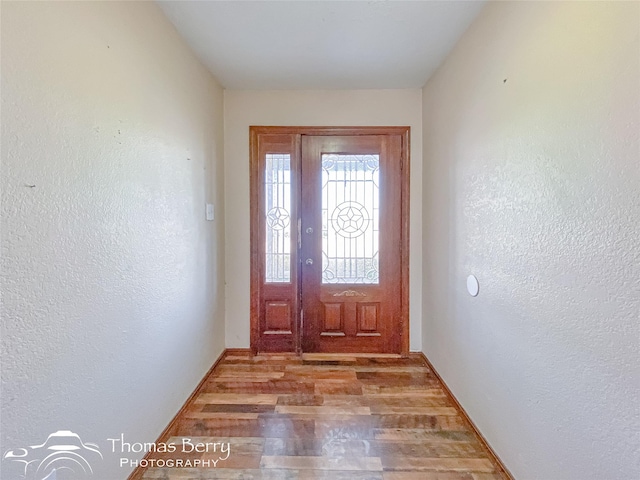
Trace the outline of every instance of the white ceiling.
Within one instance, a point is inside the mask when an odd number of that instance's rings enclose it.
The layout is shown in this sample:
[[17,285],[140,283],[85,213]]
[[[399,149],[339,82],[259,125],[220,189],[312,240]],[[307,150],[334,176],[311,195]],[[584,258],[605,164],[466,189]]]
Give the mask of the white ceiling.
[[467,1],[239,1],[158,1],[161,8],[204,63],[225,87],[231,89],[355,89],[418,88],[423,86],[429,77],[441,63],[484,5],[485,0]]

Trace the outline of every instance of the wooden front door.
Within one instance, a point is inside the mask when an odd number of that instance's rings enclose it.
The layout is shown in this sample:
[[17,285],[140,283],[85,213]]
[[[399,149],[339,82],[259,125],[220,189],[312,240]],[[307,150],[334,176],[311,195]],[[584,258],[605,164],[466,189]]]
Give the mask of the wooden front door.
[[266,127],[251,127],[252,158],[252,305],[252,350],[257,351],[408,353],[408,127],[345,129]]

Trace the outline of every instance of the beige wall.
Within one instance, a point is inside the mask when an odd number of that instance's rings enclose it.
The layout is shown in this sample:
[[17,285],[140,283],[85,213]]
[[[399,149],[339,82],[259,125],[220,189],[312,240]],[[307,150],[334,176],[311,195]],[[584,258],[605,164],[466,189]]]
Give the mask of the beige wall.
[[[637,435],[639,429],[640,247],[640,144],[640,3],[634,2],[497,2],[488,5],[423,91],[424,155],[424,351],[517,479],[592,480],[637,478],[640,463]],[[480,294],[475,299],[466,293],[465,280],[470,273],[480,278]]]
[[421,261],[422,256],[421,243],[422,219],[421,202],[422,192],[421,89],[407,90],[313,91],[225,91],[225,215],[227,272],[226,305],[227,347],[249,347],[250,338],[249,303],[250,250],[249,235],[249,125],[352,126],[398,125],[411,127],[411,231],[410,235],[411,251],[410,329],[412,350],[421,350]]
[[[105,439],[123,435],[132,442],[153,442],[180,407],[224,347],[223,223],[204,221],[205,201],[213,201],[222,209],[223,90],[196,59],[155,4],[148,2],[2,2],[1,42],[2,104],[1,234],[2,348],[1,451],[43,443],[52,431],[71,430],[100,446],[105,460],[93,463],[97,478],[111,480],[128,476]],[[19,478],[10,462],[3,461],[1,478]]]

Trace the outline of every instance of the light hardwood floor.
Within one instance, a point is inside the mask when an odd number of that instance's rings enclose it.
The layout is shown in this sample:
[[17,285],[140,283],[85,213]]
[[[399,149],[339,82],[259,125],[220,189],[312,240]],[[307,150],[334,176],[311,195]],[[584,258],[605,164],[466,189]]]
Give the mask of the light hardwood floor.
[[[244,480],[343,479],[362,480],[501,480],[505,478],[450,398],[433,372],[420,358],[365,357],[359,356],[306,355],[301,358],[290,355],[251,356],[247,353],[228,354],[207,379],[203,388],[182,413],[170,441],[177,445],[176,453],[155,453],[151,459],[212,460],[206,468],[147,468],[142,479],[183,480],[227,479]],[[208,452],[184,452],[182,447],[185,437],[191,444],[210,443]],[[229,452],[221,453],[215,442],[229,443]]]

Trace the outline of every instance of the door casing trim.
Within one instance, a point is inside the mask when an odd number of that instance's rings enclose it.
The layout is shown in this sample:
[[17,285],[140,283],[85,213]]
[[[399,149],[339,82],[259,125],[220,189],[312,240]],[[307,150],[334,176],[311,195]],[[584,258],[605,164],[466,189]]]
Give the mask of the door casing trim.
[[[250,299],[250,343],[253,354],[257,354],[260,334],[259,330],[260,294],[262,280],[259,276],[260,269],[258,266],[260,262],[258,244],[259,233],[258,228],[261,212],[259,208],[259,176],[260,160],[258,150],[258,137],[262,134],[274,134],[330,136],[385,135],[398,135],[402,136],[401,161],[401,240],[400,248],[401,276],[400,350],[399,354],[409,356],[409,286],[410,264],[409,260],[410,210],[409,196],[410,184],[410,126],[375,126],[371,127],[335,126],[250,126]],[[298,349],[302,331],[298,325]],[[296,147],[299,151],[301,141],[297,140]]]

